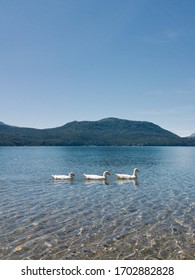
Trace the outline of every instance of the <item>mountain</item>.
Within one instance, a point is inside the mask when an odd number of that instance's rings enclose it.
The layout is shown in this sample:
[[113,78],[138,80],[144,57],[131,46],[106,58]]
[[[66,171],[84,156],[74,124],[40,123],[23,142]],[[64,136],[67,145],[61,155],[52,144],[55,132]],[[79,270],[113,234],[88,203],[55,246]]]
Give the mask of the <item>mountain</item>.
[[45,130],[41,130],[32,128],[27,128],[12,126],[8,125],[4,123],[0,122],[0,146],[21,146],[28,145],[26,146],[38,145],[42,145],[43,139],[43,131]]
[[191,138],[195,138],[195,133],[194,133],[189,136]]
[[32,146],[39,146],[60,145],[64,146],[89,145],[105,146],[116,145],[120,146],[125,145],[172,145],[192,145],[191,142],[172,133],[173,132],[168,131],[153,123],[144,121],[134,121],[115,118],[108,118],[97,121],[76,121],[70,122],[60,127],[45,129],[26,128],[11,126],[0,123],[0,146],[21,146],[25,145]]
[[6,124],[2,122],[0,122],[0,126],[6,126]]

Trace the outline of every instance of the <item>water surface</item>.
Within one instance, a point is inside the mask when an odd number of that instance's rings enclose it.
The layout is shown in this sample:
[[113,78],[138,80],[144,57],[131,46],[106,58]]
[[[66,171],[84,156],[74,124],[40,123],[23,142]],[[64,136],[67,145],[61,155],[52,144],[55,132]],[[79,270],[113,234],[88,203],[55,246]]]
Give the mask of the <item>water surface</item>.
[[[190,147],[0,147],[0,259],[195,259],[195,147]],[[101,174],[106,170],[110,171],[111,175],[108,182],[92,182],[84,180],[83,173]],[[140,169],[138,181],[116,181],[115,173],[127,173],[131,174],[134,167]],[[76,175],[72,182],[52,181],[51,174],[66,174],[73,170]]]

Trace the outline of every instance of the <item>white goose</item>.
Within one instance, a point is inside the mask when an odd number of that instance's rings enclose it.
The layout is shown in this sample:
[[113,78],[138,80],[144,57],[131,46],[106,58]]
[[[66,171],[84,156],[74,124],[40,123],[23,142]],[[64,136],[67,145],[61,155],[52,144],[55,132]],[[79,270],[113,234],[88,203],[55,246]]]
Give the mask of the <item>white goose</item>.
[[71,172],[67,175],[52,175],[53,179],[56,180],[72,180],[75,175],[73,172]]
[[140,171],[136,168],[134,168],[133,173],[133,175],[125,174],[116,174],[118,180],[119,179],[137,179],[137,173]]
[[84,174],[85,179],[90,180],[106,180],[107,176],[107,175],[111,175],[110,172],[106,171],[102,174],[104,175],[94,175]]

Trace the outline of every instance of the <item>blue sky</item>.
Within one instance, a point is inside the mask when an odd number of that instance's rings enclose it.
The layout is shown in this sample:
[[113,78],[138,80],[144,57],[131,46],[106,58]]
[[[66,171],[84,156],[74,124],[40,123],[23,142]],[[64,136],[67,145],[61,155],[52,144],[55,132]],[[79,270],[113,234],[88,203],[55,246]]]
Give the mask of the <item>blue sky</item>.
[[13,125],[40,128],[56,127],[74,120],[97,120],[111,116],[125,119],[150,121],[181,136],[187,136],[195,132],[195,0],[189,0],[22,0],[0,0],[0,121]]

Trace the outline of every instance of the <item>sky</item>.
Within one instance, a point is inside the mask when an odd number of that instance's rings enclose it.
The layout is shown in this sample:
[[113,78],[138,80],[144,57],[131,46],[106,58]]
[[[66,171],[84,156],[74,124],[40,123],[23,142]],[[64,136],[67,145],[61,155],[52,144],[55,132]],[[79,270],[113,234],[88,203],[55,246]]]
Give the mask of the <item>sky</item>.
[[189,0],[22,0],[0,0],[0,121],[10,125],[39,128],[50,128],[60,126],[70,121],[97,120],[108,117],[113,117],[131,120],[152,122],[180,136],[188,136],[195,132],[195,0]]

